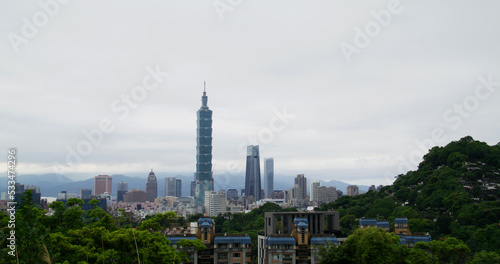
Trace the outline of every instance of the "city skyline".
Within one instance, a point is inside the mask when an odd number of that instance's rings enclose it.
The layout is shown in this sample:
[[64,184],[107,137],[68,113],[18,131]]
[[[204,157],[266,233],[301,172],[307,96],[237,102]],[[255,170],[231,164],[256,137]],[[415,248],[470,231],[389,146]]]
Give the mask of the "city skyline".
[[[73,3],[63,4],[42,28],[32,21],[33,15],[45,12],[38,2],[5,2],[0,12],[0,55],[3,59],[0,66],[2,138],[1,148],[17,147],[19,154],[18,174],[60,173],[77,181],[102,174],[140,175],[153,167],[157,171],[191,175],[197,169],[194,161],[196,129],[192,114],[198,109],[201,83],[206,79],[216,120],[213,136],[213,169],[215,181],[224,184],[231,175],[245,171],[245,146],[260,145],[261,154],[279,160],[274,170],[291,177],[302,172],[310,179],[339,180],[353,184],[390,185],[396,175],[415,169],[427,149],[435,145],[441,146],[468,135],[492,145],[498,143],[499,119],[500,52],[497,47],[500,37],[496,29],[499,19],[495,12],[500,6],[497,2],[474,3],[446,1],[432,4],[400,0],[398,8],[390,13],[386,1],[366,1],[356,4],[332,1],[310,4],[290,0],[286,6],[273,2],[244,3],[225,13],[222,20],[212,4],[200,1],[136,3],[132,5],[88,1],[77,6]],[[24,18],[32,24],[33,36],[26,37],[22,30],[27,27]],[[13,34],[26,39],[17,44],[11,42]],[[343,50],[350,46],[354,48],[348,57]],[[99,10],[92,8],[98,2]]]

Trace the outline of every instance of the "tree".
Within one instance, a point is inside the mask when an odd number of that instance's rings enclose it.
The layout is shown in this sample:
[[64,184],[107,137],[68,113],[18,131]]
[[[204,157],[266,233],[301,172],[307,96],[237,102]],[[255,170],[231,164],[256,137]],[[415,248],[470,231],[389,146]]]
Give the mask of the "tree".
[[357,221],[355,216],[353,215],[346,215],[339,219],[340,228],[342,232],[343,233],[347,235],[351,234],[357,227],[358,225],[358,221]]
[[439,263],[439,261],[437,257],[429,252],[428,251],[417,248],[412,248],[409,252],[409,253],[405,260],[407,264],[435,264]]
[[500,263],[500,255],[494,252],[488,252],[483,250],[474,254],[473,260],[470,262],[468,263],[473,264],[496,264]]
[[48,234],[48,230],[43,223],[45,215],[43,210],[34,204],[32,197],[32,190],[27,190],[21,198],[21,202],[16,211],[16,220],[15,235],[17,243],[17,252],[20,262],[29,264],[34,263],[44,263],[43,257],[46,253],[44,242],[45,238]]
[[466,262],[470,256],[471,251],[467,245],[460,240],[456,238],[452,237],[447,237],[443,240],[434,240],[430,242],[419,242],[415,244],[414,249],[418,249],[426,251],[435,256],[436,256],[439,261],[445,263],[466,263]]
[[156,232],[164,230],[168,227],[170,227],[170,223],[173,219],[177,218],[177,214],[174,212],[167,212],[163,213],[159,213],[150,218],[146,220],[143,220],[141,224],[138,229],[141,230],[148,230]]
[[398,236],[393,233],[388,233],[381,229],[373,228],[369,228],[367,229],[359,229],[346,239],[343,244],[337,247],[331,247],[321,252],[322,263],[374,263],[404,263],[403,260],[407,253],[407,247],[398,244],[400,240]]

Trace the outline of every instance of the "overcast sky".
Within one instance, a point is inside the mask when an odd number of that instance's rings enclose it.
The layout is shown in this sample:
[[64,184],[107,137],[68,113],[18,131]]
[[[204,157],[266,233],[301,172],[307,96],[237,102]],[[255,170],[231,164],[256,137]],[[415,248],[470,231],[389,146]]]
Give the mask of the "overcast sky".
[[171,172],[191,175],[195,171],[196,139],[196,112],[200,105],[205,80],[209,106],[213,111],[213,161],[216,182],[245,169],[245,145],[259,144],[262,163],[264,157],[274,157],[276,174],[293,176],[303,172],[309,179],[338,180],[356,184],[391,184],[396,175],[415,168],[430,145],[444,145],[467,135],[491,145],[500,142],[500,21],[498,1],[263,1],[69,1],[41,0],[52,4],[44,6],[35,1],[2,1],[0,5],[0,148],[18,147],[18,174],[62,173],[76,180],[103,174],[147,175],[151,168],[158,172]]

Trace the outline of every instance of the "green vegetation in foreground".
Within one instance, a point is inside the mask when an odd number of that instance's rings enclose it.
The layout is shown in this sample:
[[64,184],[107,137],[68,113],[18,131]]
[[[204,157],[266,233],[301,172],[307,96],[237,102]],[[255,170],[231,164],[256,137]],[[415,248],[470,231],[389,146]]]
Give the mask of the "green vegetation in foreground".
[[[445,240],[453,237],[464,241],[472,253],[487,255],[491,252],[500,254],[500,229],[499,225],[500,215],[500,144],[490,146],[483,142],[475,141],[469,136],[450,143],[444,147],[434,147],[424,156],[424,160],[420,163],[417,171],[412,171],[398,176],[392,186],[385,186],[378,192],[370,191],[364,194],[355,196],[344,196],[332,203],[324,204],[315,210],[339,210],[341,231],[346,235],[353,234],[359,224],[359,219],[363,217],[389,221],[393,227],[395,217],[408,217],[411,232],[429,232],[434,240]],[[495,190],[492,186],[497,186]]]

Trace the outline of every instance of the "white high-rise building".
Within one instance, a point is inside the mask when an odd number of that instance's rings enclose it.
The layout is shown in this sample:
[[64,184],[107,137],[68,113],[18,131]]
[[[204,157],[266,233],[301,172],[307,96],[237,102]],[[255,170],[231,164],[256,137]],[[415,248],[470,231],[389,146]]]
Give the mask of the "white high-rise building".
[[217,216],[218,214],[226,212],[227,203],[227,199],[225,194],[223,190],[218,193],[214,191],[205,191],[205,210],[206,214],[210,217]]
[[317,188],[321,186],[321,185],[319,181],[311,181],[310,184],[310,201],[316,201],[318,200],[317,193]]

